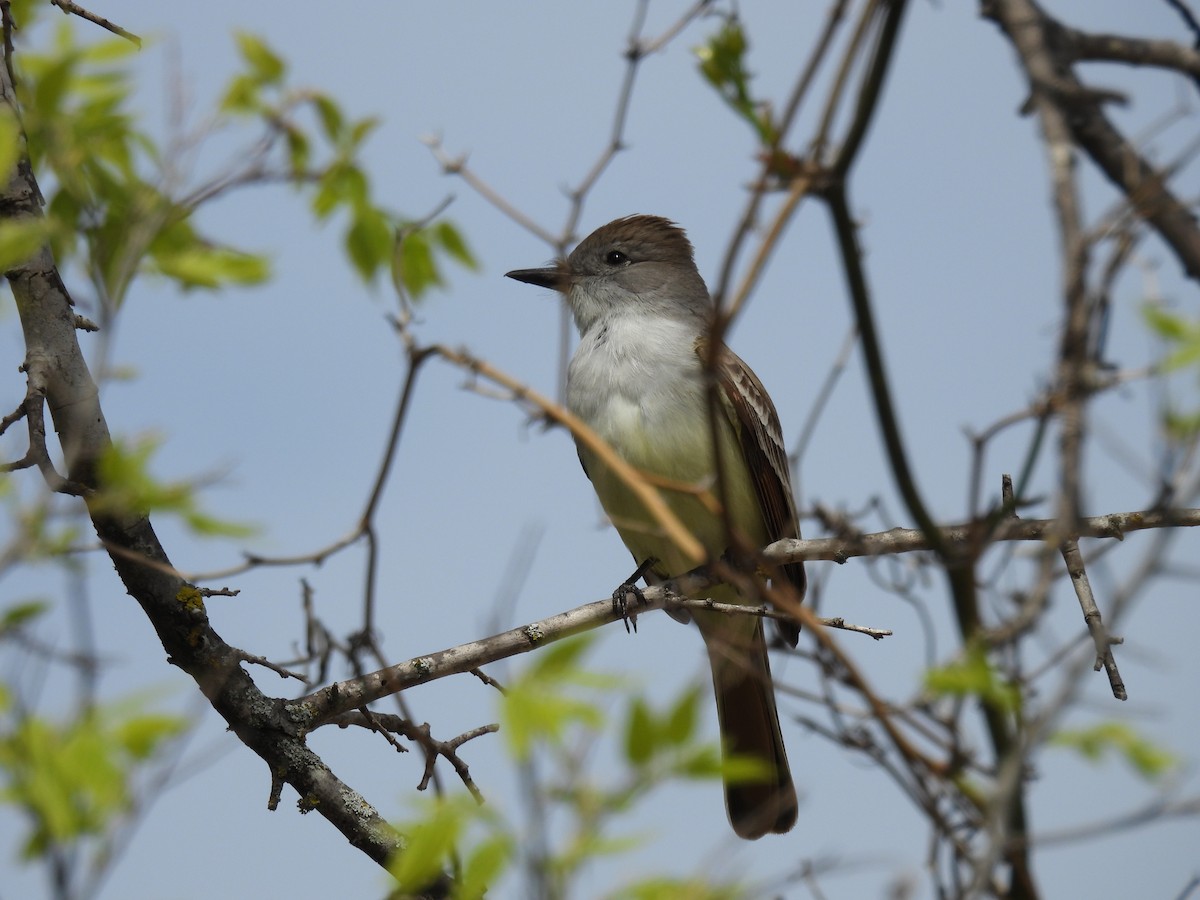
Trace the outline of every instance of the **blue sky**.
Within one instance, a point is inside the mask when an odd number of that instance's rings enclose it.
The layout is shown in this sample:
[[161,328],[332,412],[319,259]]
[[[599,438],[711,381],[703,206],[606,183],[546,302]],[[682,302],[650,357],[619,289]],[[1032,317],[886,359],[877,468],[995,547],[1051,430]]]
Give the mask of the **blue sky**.
[[[289,61],[294,80],[336,95],[351,113],[383,120],[366,153],[376,191],[391,207],[416,219],[454,195],[449,211],[481,261],[479,273],[450,270],[450,287],[420,307],[418,337],[463,346],[544,393],[555,391],[560,319],[554,295],[503,279],[503,271],[545,263],[553,251],[441,170],[419,138],[433,133],[530,218],[557,232],[568,211],[563,188],[578,183],[608,140],[633,4],[367,4],[337,9],[217,1],[203,4],[124,3],[99,11],[153,41],[136,59],[146,128],[165,136],[180,93],[193,120],[201,119],[238,65],[233,32],[259,33]],[[852,187],[890,373],[918,481],[939,519],[965,517],[971,456],[965,435],[1027,405],[1052,375],[1060,301],[1047,175],[1035,120],[1017,115],[1025,92],[1010,48],[970,4],[913,4],[890,83]],[[285,189],[257,188],[201,212],[208,233],[271,255],[277,278],[265,288],[183,296],[148,278],[133,290],[113,338],[113,358],[136,376],[105,387],[104,408],[115,434],[160,436],[157,472],[167,478],[219,475],[203,497],[214,512],[262,527],[251,543],[196,540],[166,519],[155,523],[177,567],[191,572],[235,564],[243,547],[271,555],[311,551],[348,531],[366,499],[404,372],[402,355],[385,317],[395,301],[358,283],[342,258],[337,228],[312,226],[302,200]],[[426,368],[381,513],[380,631],[392,659],[415,657],[605,596],[632,568],[616,533],[605,526],[567,434],[529,426],[520,410],[464,389],[464,374],[436,361]],[[206,711],[182,767],[191,774],[162,795],[105,888],[107,897],[378,896],[382,874],[319,817],[298,815],[287,791],[280,811],[268,814],[266,768]],[[803,804],[792,834],[747,845],[730,836],[716,784],[673,789],[637,820],[647,845],[631,862],[590,871],[585,896],[599,895],[642,870],[779,876],[802,859],[840,857],[848,868],[823,884],[828,897],[878,896],[894,877],[911,876],[924,897],[926,833],[909,805],[879,772],[794,724],[784,733]],[[753,138],[699,78],[690,50],[717,26],[704,20],[643,64],[628,121],[627,145],[587,200],[579,234],[634,211],[666,215],[689,230],[703,275],[713,280],[755,171]],[[850,327],[849,307],[824,212],[809,203],[793,223],[730,340],[772,392],[789,440],[797,436]],[[1101,675],[1085,680],[1078,724],[1119,715],[1188,760],[1178,795],[1193,794],[1200,668],[1191,638],[1200,622],[1194,582],[1157,581],[1118,629],[1127,639],[1118,656],[1132,699],[1118,707]],[[315,570],[262,570],[229,581],[242,595],[208,604],[215,627],[231,644],[274,658],[290,656],[301,635],[299,576],[310,579],[323,620],[343,635],[359,623],[363,557],[356,549]],[[1036,861],[1046,896],[1174,896],[1196,870],[1200,828],[1193,820],[1046,851]],[[907,525],[880,448],[858,356],[853,356],[801,465],[801,501],[856,511],[880,497],[887,513],[867,526]],[[1153,497],[1154,404],[1148,387],[1137,383],[1096,402],[1086,513],[1139,509]],[[853,563],[811,566],[823,613],[896,630],[882,645],[845,636],[866,671],[884,684],[917,684],[927,648],[920,618]],[[108,697],[156,686],[179,708],[194,709],[192,684],[167,664],[149,626],[100,557],[90,558],[87,584]],[[1038,757],[1031,816],[1038,834],[1102,819],[1146,802],[1150,792],[1117,762],[1091,767],[1053,750]],[[597,667],[634,677],[661,703],[705,673],[699,637],[660,616],[644,619],[636,638],[611,628],[592,655]],[[744,4],[758,93],[782,98],[824,19],[825,3]],[[1118,282],[1109,355],[1125,369],[1144,365],[1159,353],[1137,312],[1152,291],[1194,315],[1196,294],[1158,244],[1147,242],[1139,268]],[[337,731],[312,738],[336,772],[393,818],[404,814],[421,761],[398,756],[373,737]],[[409,693],[413,712],[447,736],[495,718],[494,699],[472,679],[451,680]],[[1074,2],[1047,4],[1080,27],[1184,39],[1166,3]],[[1136,133],[1188,91],[1182,80],[1092,67],[1101,83],[1131,91],[1135,103],[1115,117]],[[481,740],[465,753],[475,778],[499,809],[520,808],[497,743]],[[1091,572],[1102,597],[1127,578],[1151,539],[1133,534]],[[995,441],[988,459],[988,494],[1019,464],[1030,433],[1023,426]],[[47,566],[7,581],[0,601],[67,591],[66,578]],[[40,896],[42,874],[4,858],[1,896]],[[0,318],[0,371],[13,373],[23,351],[11,304]],[[1062,640],[1082,628],[1073,595],[1060,585],[1050,631]],[[947,652],[950,616],[940,584],[917,585]],[[805,692],[817,685],[807,662],[775,660],[776,680]],[[1113,197],[1084,164],[1086,214],[1098,217]],[[652,3],[646,33],[658,34],[686,4]],[[200,155],[197,178],[237,146],[222,138]],[[516,586],[505,578],[510,562],[534,542],[529,564]],[[70,642],[65,609],[46,626],[48,639]],[[0,847],[11,847],[18,822],[0,810]],[[1197,536],[1182,534],[1174,558],[1195,559]],[[495,622],[497,597],[516,593],[508,618]],[[268,694],[287,690],[272,674],[254,673]],[[781,711],[815,712],[804,700],[781,697]],[[1036,483],[1053,490],[1050,456]],[[1179,192],[1196,196],[1194,171]]]

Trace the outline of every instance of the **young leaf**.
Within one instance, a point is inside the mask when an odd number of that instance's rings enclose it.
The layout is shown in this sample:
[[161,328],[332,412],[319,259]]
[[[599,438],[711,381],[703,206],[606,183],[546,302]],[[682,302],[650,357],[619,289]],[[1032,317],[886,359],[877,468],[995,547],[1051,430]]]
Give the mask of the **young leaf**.
[[286,67],[282,59],[258,37],[245,32],[239,32],[236,37],[240,52],[251,70],[250,75],[258,84],[269,85],[281,82],[286,72]]
[[6,184],[20,156],[21,151],[20,128],[9,109],[5,107],[0,113],[0,176],[4,179]]
[[270,266],[266,257],[245,253],[231,248],[207,246],[200,240],[191,246],[178,251],[153,254],[155,265],[160,273],[175,280],[184,288],[198,288],[215,289],[231,284],[249,285],[262,283],[270,277]]
[[1117,754],[1144,779],[1151,781],[1158,779],[1177,765],[1176,759],[1170,752],[1150,742],[1129,725],[1118,722],[1104,722],[1087,729],[1063,730],[1054,735],[1051,740],[1052,745],[1075,749],[1086,759],[1095,762],[1111,752]]
[[330,142],[337,143],[341,138],[344,126],[344,117],[338,105],[329,96],[322,94],[318,94],[312,98],[312,102],[322,126],[325,135]]
[[346,248],[352,262],[363,281],[370,281],[375,275],[379,268],[389,261],[393,243],[393,228],[385,215],[376,208],[363,204],[356,207],[351,225],[346,235]]
[[39,601],[28,601],[21,603],[15,604],[7,608],[0,617],[0,635],[7,631],[19,628],[45,613],[48,608],[47,602]]
[[452,258],[468,269],[473,270],[478,270],[478,262],[470,251],[458,228],[448,221],[443,220],[433,227],[434,236],[441,248]]
[[636,766],[643,766],[652,758],[657,740],[657,731],[653,717],[646,703],[641,697],[636,697],[631,705],[625,732],[625,744],[626,758]]
[[0,272],[7,271],[25,262],[36,253],[45,242],[47,237],[47,230],[43,220],[31,219],[22,221],[7,219],[0,222]]
[[483,840],[466,855],[460,878],[456,886],[456,898],[463,900],[475,900],[486,895],[490,887],[496,883],[510,863],[516,849],[512,833],[497,833],[491,837]]
[[432,287],[441,285],[441,279],[428,238],[428,234],[423,230],[398,232],[393,254],[393,278],[411,298],[418,299]]
[[398,824],[397,829],[404,837],[404,846],[396,852],[388,864],[389,873],[397,880],[399,890],[407,895],[416,893],[431,884],[443,871],[468,827],[483,815],[471,797],[464,795],[456,795],[422,805],[425,814],[421,818]]
[[670,712],[662,735],[673,745],[679,746],[684,744],[692,738],[695,733],[703,691],[696,685],[683,693]]
[[990,662],[984,649],[976,644],[967,648],[965,657],[940,668],[930,669],[925,676],[925,687],[935,694],[948,695],[974,695],[1003,711],[1012,711],[1019,707],[1021,698],[1017,688],[1000,677]]
[[1144,304],[1143,315],[1148,325],[1173,348],[1163,363],[1164,370],[1170,371],[1197,365],[1200,361],[1200,322],[1190,320],[1181,315],[1171,312],[1156,304]]
[[775,143],[778,134],[765,105],[756,102],[752,97],[749,86],[751,76],[745,64],[748,43],[745,33],[736,17],[729,17],[718,32],[709,39],[708,43],[694,49],[702,75],[717,91],[722,98],[736,113],[753,127],[761,144],[768,145]]
[[116,440],[100,461],[98,469],[101,486],[93,498],[94,507],[115,515],[141,514],[157,511],[179,515],[194,532],[201,535],[245,536],[254,532],[247,526],[214,518],[200,511],[193,486],[183,482],[160,482],[149,473],[149,460],[156,447],[154,442],[145,440],[132,447]]

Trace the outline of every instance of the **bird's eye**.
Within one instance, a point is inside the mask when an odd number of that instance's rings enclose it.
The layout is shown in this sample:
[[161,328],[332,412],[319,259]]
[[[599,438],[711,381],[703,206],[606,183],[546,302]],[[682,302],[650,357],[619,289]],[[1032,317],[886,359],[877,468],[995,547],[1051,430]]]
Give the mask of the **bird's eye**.
[[610,265],[614,266],[627,264],[629,260],[628,256],[619,250],[610,250],[605,256],[605,262]]

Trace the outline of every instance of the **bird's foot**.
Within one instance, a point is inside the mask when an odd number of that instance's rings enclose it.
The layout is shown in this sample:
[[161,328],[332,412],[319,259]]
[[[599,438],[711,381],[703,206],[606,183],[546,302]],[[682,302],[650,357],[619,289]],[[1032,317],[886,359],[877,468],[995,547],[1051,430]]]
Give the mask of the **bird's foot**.
[[[627,633],[637,632],[637,606],[645,606],[647,602],[642,589],[635,583],[641,578],[658,562],[652,556],[640,564],[635,572],[612,593],[613,612],[621,618],[625,625]],[[631,595],[634,600],[632,606],[629,599]]]

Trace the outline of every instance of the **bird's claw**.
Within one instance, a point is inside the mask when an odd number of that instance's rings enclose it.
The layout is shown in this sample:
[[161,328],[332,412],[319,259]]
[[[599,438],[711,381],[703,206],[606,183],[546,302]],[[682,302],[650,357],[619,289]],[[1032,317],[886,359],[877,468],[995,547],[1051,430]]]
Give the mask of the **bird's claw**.
[[647,606],[647,601],[641,589],[637,586],[636,582],[650,572],[658,562],[657,558],[649,557],[642,562],[630,577],[613,592],[612,596],[613,610],[614,614],[620,617],[625,625],[627,633],[632,629],[635,634],[637,630],[636,618],[637,614],[636,609],[631,609],[628,600],[630,593],[635,597],[636,605]]
[[[644,606],[648,604],[642,589],[633,582],[629,581],[619,586],[612,595],[613,612],[624,622],[627,633],[637,632],[637,605]],[[630,594],[634,599],[635,603],[631,605],[629,601]]]

